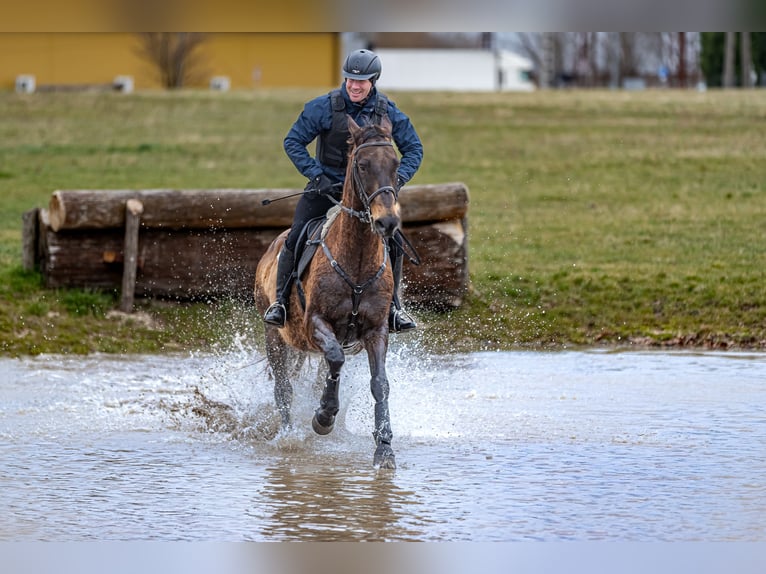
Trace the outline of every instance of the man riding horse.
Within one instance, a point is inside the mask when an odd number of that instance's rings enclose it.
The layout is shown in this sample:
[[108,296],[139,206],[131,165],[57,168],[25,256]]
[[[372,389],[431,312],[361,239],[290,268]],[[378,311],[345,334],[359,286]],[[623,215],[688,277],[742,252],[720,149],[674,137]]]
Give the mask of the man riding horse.
[[[264,314],[264,322],[284,328],[287,316],[297,244],[303,228],[309,220],[325,215],[340,197],[346,173],[349,132],[348,115],[360,126],[373,124],[380,125],[385,117],[391,122],[393,139],[401,155],[397,176],[396,192],[413,177],[422,162],[423,149],[420,139],[407,116],[375,86],[382,69],[379,57],[370,50],[360,49],[349,53],[342,67],[343,83],[339,88],[308,102],[284,139],[284,149],[296,168],[309,180],[297,205],[291,229],[279,254],[276,281],[277,297]],[[416,329],[416,322],[402,309],[398,296],[402,270],[403,253],[394,241],[389,241],[389,252],[394,278],[394,293],[389,315],[389,331],[396,332]],[[312,158],[306,147],[316,139],[316,157]]]

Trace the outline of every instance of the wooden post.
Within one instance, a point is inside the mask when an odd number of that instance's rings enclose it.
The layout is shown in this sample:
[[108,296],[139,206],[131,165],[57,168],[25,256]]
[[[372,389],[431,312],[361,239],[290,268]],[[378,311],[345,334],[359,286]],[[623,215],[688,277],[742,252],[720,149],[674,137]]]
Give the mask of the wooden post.
[[22,259],[23,269],[27,271],[31,271],[35,269],[37,258],[37,251],[39,208],[35,208],[26,212],[22,216],[23,225],[22,236]]
[[139,201],[134,199],[130,199],[126,202],[125,213],[124,265],[123,270],[121,298],[120,310],[127,313],[132,312],[134,301],[136,279],[137,273],[139,228],[141,216],[143,212],[143,204]]

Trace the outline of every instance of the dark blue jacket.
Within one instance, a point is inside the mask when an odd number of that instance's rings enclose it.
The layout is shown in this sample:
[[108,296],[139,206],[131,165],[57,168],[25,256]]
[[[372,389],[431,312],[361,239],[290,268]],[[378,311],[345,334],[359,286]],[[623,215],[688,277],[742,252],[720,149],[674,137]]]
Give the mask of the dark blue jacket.
[[[324,165],[309,153],[307,146],[321,133],[331,129],[333,114],[329,92],[308,102],[284,139],[284,148],[288,156],[301,174],[310,180],[324,173],[333,181],[342,182],[345,178],[345,170]],[[389,100],[388,116],[392,124],[392,135],[397,148],[402,156],[398,172],[404,184],[411,179],[420,166],[423,155],[423,149],[421,141],[409,119],[393,102]],[[340,87],[346,106],[346,112],[360,125],[369,124],[374,112],[377,90],[374,86],[367,100],[362,104],[353,103],[348,96],[344,84]]]

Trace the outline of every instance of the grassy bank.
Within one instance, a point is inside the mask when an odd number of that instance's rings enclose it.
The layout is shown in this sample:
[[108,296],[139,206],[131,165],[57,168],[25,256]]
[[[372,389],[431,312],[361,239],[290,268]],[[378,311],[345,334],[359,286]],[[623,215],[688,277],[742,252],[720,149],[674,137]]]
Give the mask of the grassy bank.
[[[464,181],[470,189],[469,232],[472,293],[464,308],[447,315],[421,314],[421,340],[439,349],[550,348],[578,345],[671,345],[766,348],[766,293],[764,263],[766,236],[766,143],[762,127],[766,118],[766,92],[652,92],[636,93],[610,92],[559,92],[528,94],[391,94],[412,118],[426,146],[426,155],[416,183]],[[284,91],[217,93],[199,92],[116,94],[0,94],[0,351],[7,355],[47,352],[128,352],[200,349],[229,343],[233,332],[256,338],[261,328],[252,308],[234,302],[188,305],[143,301],[136,317],[115,315],[116,293],[41,289],[39,275],[21,271],[21,213],[34,206],[46,206],[54,189],[257,187],[299,187],[304,183],[282,151],[281,140],[302,106],[316,91]]]

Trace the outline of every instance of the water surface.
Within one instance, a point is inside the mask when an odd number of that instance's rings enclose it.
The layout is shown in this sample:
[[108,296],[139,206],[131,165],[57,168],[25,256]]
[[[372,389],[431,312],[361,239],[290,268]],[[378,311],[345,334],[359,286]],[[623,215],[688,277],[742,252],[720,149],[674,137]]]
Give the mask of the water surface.
[[259,352],[243,349],[220,355],[44,357],[0,361],[0,540],[225,540],[518,541],[522,540],[763,541],[766,535],[766,354],[626,352],[506,352],[427,357],[401,345],[390,352],[391,410],[398,469],[392,473],[372,469],[372,404],[366,360],[360,355],[346,364],[341,391],[342,411],[334,432],[325,438],[313,434],[309,421],[315,405],[311,368],[296,382],[295,429],[277,434],[271,383]]

